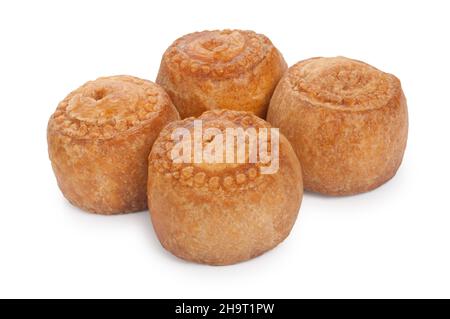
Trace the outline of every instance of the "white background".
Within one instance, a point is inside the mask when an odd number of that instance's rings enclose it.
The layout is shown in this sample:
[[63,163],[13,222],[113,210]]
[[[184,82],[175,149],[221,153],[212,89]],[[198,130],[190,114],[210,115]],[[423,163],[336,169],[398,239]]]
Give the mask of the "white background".
[[[449,98],[450,52],[449,44],[450,18],[449,1],[379,1],[312,1],[305,3],[298,1],[181,1],[174,3],[167,1],[0,1],[0,106],[1,110],[0,217],[0,297],[150,297],[154,298],[239,297],[295,298],[334,297],[450,297],[450,264],[449,147],[450,105]],[[352,197],[332,198],[306,193],[296,225],[287,240],[271,252],[251,261],[228,267],[203,266],[182,261],[167,253],[157,241],[147,212],[110,217],[88,214],[73,207],[61,196],[47,156],[46,127],[48,118],[65,95],[86,81],[103,75],[129,74],[152,80],[156,77],[162,53],[177,37],[190,32],[218,28],[251,29],[267,35],[284,55],[289,65],[308,57],[341,55],[365,61],[400,78],[408,100],[410,127],[408,144],[403,164],[395,178],[375,191]]]

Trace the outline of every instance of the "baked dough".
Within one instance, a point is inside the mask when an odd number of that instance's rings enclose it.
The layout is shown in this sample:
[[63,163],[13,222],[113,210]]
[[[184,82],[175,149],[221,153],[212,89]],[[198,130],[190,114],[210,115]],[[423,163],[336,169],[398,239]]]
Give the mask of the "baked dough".
[[220,30],[191,33],[176,40],[164,53],[156,82],[166,89],[178,110],[182,118],[201,115],[206,110],[222,108],[252,112],[260,117],[265,118],[271,95],[287,66],[281,54],[266,36],[251,31],[231,30]]
[[[261,161],[251,162],[247,159],[244,163],[209,163],[204,159],[195,163],[175,163],[170,155],[177,143],[171,137],[175,129],[184,128],[192,132],[194,118],[189,118],[184,120],[173,122],[164,128],[153,147],[149,159],[148,200],[151,217],[155,231],[163,247],[178,257],[195,262],[214,265],[226,265],[244,261],[259,255],[276,246],[288,236],[295,221],[299,210],[303,194],[303,188],[300,163],[286,138],[280,134],[279,145],[279,170],[272,174],[262,174],[261,168],[265,166]],[[228,128],[271,128],[267,122],[250,113],[225,110],[206,111],[199,119],[203,122],[203,129],[216,128],[223,132]],[[202,139],[204,148],[216,138]],[[245,146],[248,151],[250,143],[247,139]],[[273,147],[269,146],[268,151],[271,155]],[[269,145],[273,135],[269,134]]]
[[65,197],[74,205],[91,212],[103,214],[112,214],[139,211],[147,208],[146,191],[148,157],[152,144],[165,124],[180,117],[163,88],[151,82],[129,76],[111,76],[88,82],[68,95],[58,106],[48,123],[48,145],[49,155],[58,184]]
[[331,195],[346,195],[364,192],[376,188],[394,176],[402,160],[407,141],[408,123],[407,104],[399,81],[395,76],[383,72],[365,63],[342,57],[333,58],[314,58],[299,62],[291,67],[277,86],[270,104],[267,119],[274,127],[278,127],[291,143],[302,164],[305,189]]

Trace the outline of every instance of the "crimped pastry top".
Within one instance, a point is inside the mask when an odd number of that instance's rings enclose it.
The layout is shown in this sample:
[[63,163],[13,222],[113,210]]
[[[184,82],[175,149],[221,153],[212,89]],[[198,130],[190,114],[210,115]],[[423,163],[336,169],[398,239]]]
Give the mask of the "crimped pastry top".
[[333,108],[338,108],[355,110],[374,109],[384,106],[400,90],[400,82],[395,76],[381,71],[365,63],[343,57],[335,57],[331,58],[314,58],[299,62],[290,68],[287,76],[293,90],[300,94],[313,105],[318,104]]
[[50,119],[49,130],[56,131],[61,134],[82,139],[107,139],[140,126],[155,116],[167,99],[163,90],[157,84],[131,76],[112,76],[99,78],[88,82],[69,94],[59,105]]
[[[157,172],[176,183],[188,187],[194,187],[206,191],[212,191],[231,192],[239,190],[251,189],[263,184],[267,181],[268,175],[260,174],[260,168],[263,164],[258,160],[255,164],[248,161],[249,140],[247,138],[244,143],[246,151],[245,163],[207,163],[204,159],[198,163],[194,163],[194,151],[192,148],[192,157],[190,163],[175,163],[172,159],[172,151],[177,141],[174,141],[172,135],[175,129],[187,129],[193,136],[194,132],[194,120],[202,120],[202,126],[203,132],[209,128],[217,129],[225,135],[226,128],[244,128],[242,129],[255,128],[257,132],[259,128],[264,128],[269,129],[267,139],[268,144],[267,149],[269,155],[271,151],[270,136],[270,124],[254,115],[250,113],[226,110],[214,110],[203,113],[198,119],[191,117],[183,120],[172,122],[164,128],[155,142],[152,149],[149,162]],[[210,143],[214,143],[214,135],[210,138],[202,139],[203,150]],[[237,143],[235,143],[235,156],[237,153]]]
[[260,63],[267,55],[270,51],[275,49],[270,40],[265,36],[252,31],[232,30],[215,30],[213,31],[205,31],[188,34],[176,40],[166,51],[163,58],[163,63],[167,63],[168,67],[176,71],[182,70],[184,72],[194,76],[206,76],[220,78],[235,77],[251,69]]

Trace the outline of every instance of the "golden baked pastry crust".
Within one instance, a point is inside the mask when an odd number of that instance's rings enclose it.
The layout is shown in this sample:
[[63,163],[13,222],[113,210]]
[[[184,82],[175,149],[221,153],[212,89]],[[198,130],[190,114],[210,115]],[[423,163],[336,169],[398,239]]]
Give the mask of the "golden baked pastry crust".
[[[148,199],[150,212],[154,228],[161,243],[164,247],[178,257],[195,262],[216,265],[223,265],[237,263],[257,256],[276,246],[287,237],[296,219],[303,194],[303,189],[300,163],[286,138],[280,134],[279,160],[279,170],[273,174],[261,174],[261,163],[207,163],[203,161],[199,163],[174,163],[168,155],[174,146],[171,135],[174,129],[183,127],[192,131],[193,117],[184,120],[173,122],[164,128],[153,147],[149,159]],[[199,119],[203,120],[203,128],[214,127],[223,130],[228,127],[243,127],[268,128],[270,124],[250,113],[222,110],[215,110],[204,113]]]
[[180,113],[181,118],[192,116],[198,116],[207,110],[222,108],[236,110],[249,111],[263,118],[265,117],[272,93],[276,85],[287,68],[286,64],[281,54],[266,36],[249,31],[233,30],[216,30],[191,33],[176,40],[164,53],[156,82],[166,89]]
[[152,144],[165,124],[179,118],[177,111],[162,88],[152,82],[129,76],[111,76],[88,82],[68,95],[58,106],[48,123],[48,144],[49,156],[60,188],[66,198],[73,204],[87,211],[103,214],[112,214],[138,211],[146,209],[147,160]]
[[274,127],[278,127],[291,143],[302,164],[305,189],[325,194],[336,195],[346,195],[364,192],[376,188],[394,176],[401,162],[406,145],[408,128],[408,118],[406,100],[399,81],[395,76],[381,71],[365,63],[341,57],[334,58],[314,58],[302,61],[291,67],[277,86],[270,104],[267,119]]

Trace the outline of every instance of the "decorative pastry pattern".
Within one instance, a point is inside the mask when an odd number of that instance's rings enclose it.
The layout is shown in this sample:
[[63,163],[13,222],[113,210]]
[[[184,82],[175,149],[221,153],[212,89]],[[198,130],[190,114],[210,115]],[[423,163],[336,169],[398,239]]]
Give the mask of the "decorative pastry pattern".
[[272,46],[269,39],[252,31],[225,30],[221,31],[201,32],[189,34],[175,41],[171,46],[166,53],[167,64],[176,71],[188,72],[193,75],[204,76],[209,76],[221,78],[235,76],[244,73],[258,64],[266,57]]
[[129,76],[111,76],[88,82],[68,95],[58,106],[50,122],[52,129],[68,136],[87,139],[91,138],[104,139],[112,138],[117,134],[139,126],[151,118],[160,110],[161,106],[158,102],[160,89],[148,81]]
[[389,74],[383,73],[369,65],[359,61],[347,59],[342,57],[337,57],[333,58],[323,59],[317,58],[298,63],[291,68],[288,77],[289,81],[294,89],[305,97],[316,103],[320,103],[330,107],[345,108],[355,110],[372,109],[384,106],[395,93],[398,86],[398,80],[393,76]]
[[[156,171],[172,181],[175,184],[180,184],[184,186],[195,187],[206,192],[210,191],[217,192],[227,192],[240,191],[251,188],[255,188],[265,182],[268,177],[261,174],[260,169],[262,165],[260,162],[252,163],[224,164],[192,163],[174,163],[171,157],[171,152],[174,146],[171,134],[175,128],[183,127],[189,130],[193,133],[193,121],[196,119],[192,117],[181,121],[173,122],[164,128],[153,148],[150,159],[150,163]],[[211,127],[218,128],[224,135],[227,128],[245,127],[262,128],[270,128],[269,124],[261,119],[243,112],[234,112],[222,110],[208,111],[198,118],[203,121],[203,129],[207,129]],[[248,153],[249,146],[249,141],[245,140],[245,148]],[[270,136],[269,134],[268,145],[268,150],[270,153]],[[208,141],[203,141],[204,148]]]

